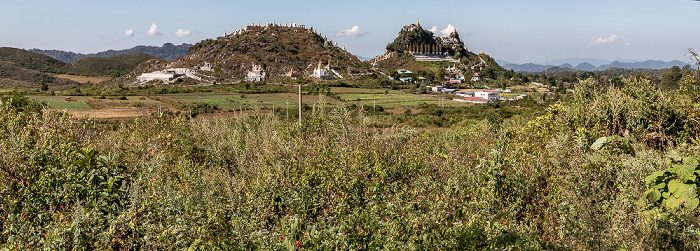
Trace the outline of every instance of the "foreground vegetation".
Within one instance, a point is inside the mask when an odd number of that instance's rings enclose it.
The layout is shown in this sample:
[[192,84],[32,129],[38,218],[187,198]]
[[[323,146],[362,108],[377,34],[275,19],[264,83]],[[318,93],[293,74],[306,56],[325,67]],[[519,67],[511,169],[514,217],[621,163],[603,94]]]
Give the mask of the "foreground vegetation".
[[[663,91],[642,77],[629,79],[620,87],[602,85],[592,80],[581,81],[567,99],[555,103],[534,116],[529,113],[506,113],[494,108],[490,115],[470,117],[429,130],[400,125],[376,129],[378,119],[357,108],[317,106],[313,116],[300,125],[269,114],[240,115],[230,119],[209,120],[170,115],[137,119],[106,129],[94,120],[72,120],[68,114],[45,110],[34,100],[17,95],[3,97],[0,115],[0,179],[0,246],[8,250],[31,249],[83,250],[104,249],[193,249],[197,250],[228,249],[404,250],[499,249],[636,249],[699,249],[698,208],[700,108],[695,80],[687,78],[679,90]],[[424,107],[426,117],[461,116],[436,107]]]

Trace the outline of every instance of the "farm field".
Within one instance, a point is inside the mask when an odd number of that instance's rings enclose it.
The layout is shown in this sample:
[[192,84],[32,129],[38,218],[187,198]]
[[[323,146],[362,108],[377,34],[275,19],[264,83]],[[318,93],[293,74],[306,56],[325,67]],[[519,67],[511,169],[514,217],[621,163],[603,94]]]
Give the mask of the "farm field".
[[67,79],[75,81],[79,83],[87,83],[89,82],[94,83],[98,83],[111,79],[110,77],[92,77],[75,75],[63,74],[56,74],[55,77]]
[[407,108],[416,107],[421,104],[433,104],[437,105],[441,104],[452,107],[458,107],[472,105],[461,102],[453,102],[448,94],[443,97],[439,95],[412,94],[404,91],[390,90],[385,95],[383,89],[364,89],[360,88],[332,87],[331,91],[337,94],[348,103],[354,104],[358,106],[373,106],[376,101],[376,105],[381,106],[386,109],[391,109],[409,107]]
[[70,100],[63,96],[45,96],[36,95],[28,97],[36,100],[41,101],[46,103],[49,109],[56,110],[64,110],[77,118],[81,118],[87,116],[98,119],[125,119],[146,116],[155,111],[160,106],[164,109],[172,108],[169,104],[159,101],[140,96],[127,96],[126,100],[114,99],[95,99],[94,97],[80,96],[71,96]]
[[48,96],[34,95],[29,97],[36,100],[41,101],[46,103],[49,109],[60,110],[88,110],[92,108],[85,102],[91,100],[91,97],[79,96],[73,96],[69,99],[65,96]]
[[[217,107],[222,111],[249,110],[257,108],[267,110],[282,109],[288,105],[295,109],[298,103],[297,93],[276,93],[246,94],[232,93],[228,94],[205,92],[196,92],[194,93],[185,93],[133,96],[125,96],[123,100],[110,96],[104,99],[86,96],[71,96],[70,101],[64,96],[54,96],[34,95],[28,96],[33,99],[45,102],[50,109],[65,110],[72,114],[80,115],[87,114],[93,114],[95,118],[115,119],[131,118],[146,115],[160,107],[164,110],[170,110],[177,111],[178,105],[202,103]],[[385,109],[394,109],[415,108],[420,105],[443,105],[449,107],[462,107],[472,105],[465,103],[452,101],[447,95],[441,101],[441,97],[436,95],[420,95],[412,94],[401,91],[390,90],[384,95],[384,89],[372,89],[335,87],[330,90],[343,100],[342,102],[328,96],[315,94],[303,95],[303,103],[310,105],[318,105],[320,101],[327,106],[335,106],[343,103],[347,105],[353,104],[359,107],[381,106]]]

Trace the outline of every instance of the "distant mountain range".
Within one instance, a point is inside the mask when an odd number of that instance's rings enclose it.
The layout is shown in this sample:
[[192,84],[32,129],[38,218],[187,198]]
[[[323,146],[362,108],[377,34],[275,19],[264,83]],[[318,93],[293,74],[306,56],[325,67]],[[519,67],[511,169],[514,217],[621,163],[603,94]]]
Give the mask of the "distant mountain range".
[[564,69],[569,69],[583,71],[588,71],[605,70],[609,68],[636,69],[661,69],[670,68],[674,66],[683,67],[689,63],[676,60],[668,62],[656,60],[639,61],[631,60],[616,60],[612,61],[599,59],[587,58],[567,58],[569,59],[554,60],[545,65],[531,63],[519,64],[502,61],[498,61],[499,65],[508,70],[512,70],[518,72],[540,72],[548,68],[558,67]]
[[39,53],[67,63],[69,63],[82,58],[94,56],[99,57],[109,57],[124,54],[130,54],[139,53],[151,55],[169,61],[175,60],[187,54],[189,48],[193,45],[184,43],[180,45],[175,45],[171,43],[166,43],[162,46],[137,46],[129,49],[117,50],[111,50],[95,53],[88,54],[76,53],[68,51],[56,50],[31,49],[27,51]]

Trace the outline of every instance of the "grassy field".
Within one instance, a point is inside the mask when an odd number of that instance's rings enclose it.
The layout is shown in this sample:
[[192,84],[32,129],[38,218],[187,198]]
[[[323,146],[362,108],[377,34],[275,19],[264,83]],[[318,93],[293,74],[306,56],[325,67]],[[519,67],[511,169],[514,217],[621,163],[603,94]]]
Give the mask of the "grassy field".
[[71,110],[84,110],[91,109],[91,107],[87,105],[86,101],[90,100],[90,97],[71,97],[70,101],[67,100],[65,96],[30,96],[30,97],[39,101],[45,102],[48,106],[48,108],[53,109],[64,110],[62,109]]
[[[186,94],[173,94],[161,95],[163,96],[183,102],[190,103],[200,102],[216,106],[224,110],[233,109],[244,109],[256,107],[259,107],[272,110],[273,106],[278,107],[284,106],[287,104],[296,106],[298,102],[298,96],[294,93],[280,93],[258,94],[221,94],[199,93],[188,93]],[[302,102],[309,104],[315,104],[319,102],[321,98],[317,95],[304,95]],[[324,97],[322,102],[328,105],[338,105],[340,102],[329,97]]]
[[422,95],[407,93],[403,91],[389,90],[385,95],[383,90],[379,89],[345,88],[347,87],[335,87],[330,90],[337,94],[348,103],[353,103],[359,106],[373,106],[376,101],[376,105],[384,107],[386,109],[403,108],[405,107],[414,108],[423,103],[428,104],[442,104],[446,106],[466,106],[471,104],[452,101],[451,95],[446,95],[442,96],[438,95]]
[[[36,95],[30,97],[40,101],[46,102],[49,108],[80,111],[80,114],[101,112],[101,117],[107,117],[111,114],[116,118],[121,118],[133,116],[140,116],[145,111],[151,111],[160,107],[164,109],[176,110],[183,104],[203,103],[218,107],[221,111],[244,110],[259,108],[267,110],[282,109],[288,105],[295,108],[298,104],[298,97],[296,93],[273,93],[251,94],[199,92],[180,93],[157,95],[127,96],[122,99],[98,99],[94,97],[82,96],[72,96],[72,101],[68,101],[65,96],[46,96]],[[396,90],[338,87],[332,87],[331,92],[343,102],[325,95],[309,94],[303,96],[303,103],[310,105],[317,105],[321,103],[327,106],[335,106],[341,104],[365,107],[380,106],[387,110],[416,109],[422,105],[442,105],[448,107],[461,107],[470,106],[474,104],[452,101],[453,95],[419,95]]]

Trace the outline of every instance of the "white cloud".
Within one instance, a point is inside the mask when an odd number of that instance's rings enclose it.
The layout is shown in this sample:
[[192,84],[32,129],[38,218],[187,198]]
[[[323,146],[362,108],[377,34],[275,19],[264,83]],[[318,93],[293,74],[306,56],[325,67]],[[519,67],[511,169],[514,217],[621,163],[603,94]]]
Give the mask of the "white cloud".
[[182,37],[189,36],[192,34],[191,30],[185,29],[178,29],[174,34],[178,37]]
[[448,24],[447,28],[444,29],[440,31],[440,32],[443,37],[447,37],[448,36],[454,31],[456,31],[456,27],[451,24]]
[[436,26],[434,26],[430,29],[428,30],[434,33],[436,33],[438,29],[438,27]]
[[145,35],[148,36],[153,36],[160,35],[162,34],[158,32],[158,27],[156,23],[152,23],[150,28],[146,33]]
[[625,47],[629,47],[631,44],[630,43],[626,43],[625,46]]
[[134,30],[132,29],[125,29],[124,31],[124,35],[126,38],[130,38],[134,36]]
[[346,30],[345,30],[336,34],[337,37],[348,36],[358,38],[367,35],[368,33],[360,29],[359,26],[356,25],[351,28],[352,29]]
[[587,47],[588,46],[592,46],[606,44],[617,42],[619,40],[619,36],[615,35],[616,34],[611,34],[611,36],[607,38],[600,37],[595,40],[595,41],[588,43]]

